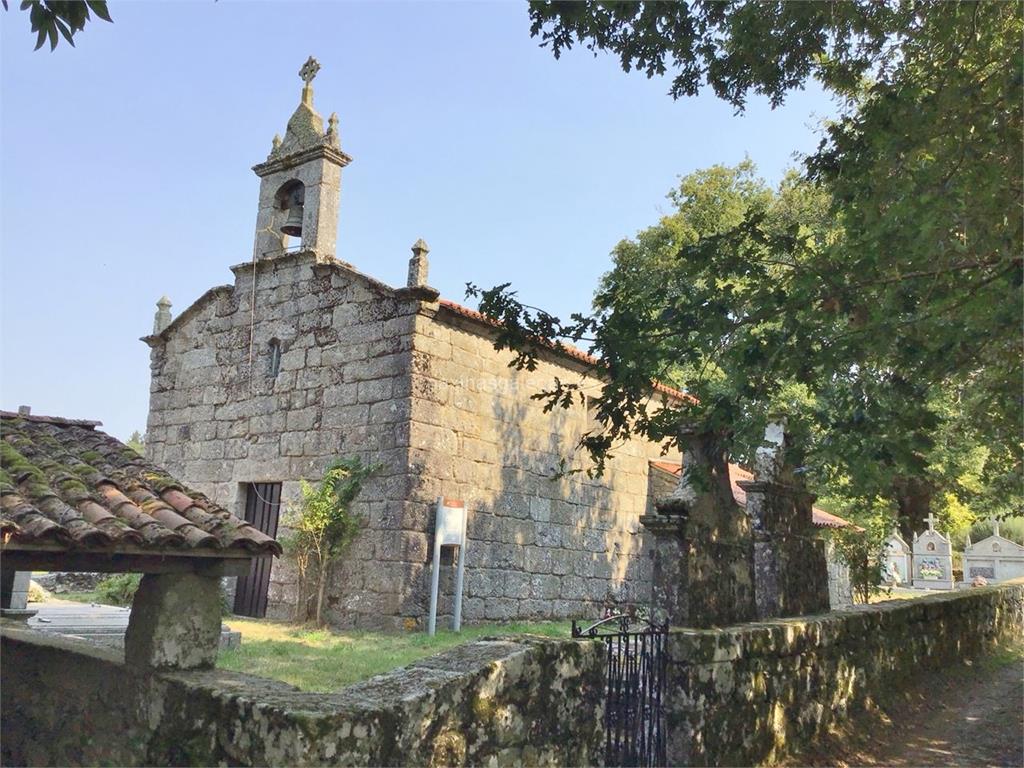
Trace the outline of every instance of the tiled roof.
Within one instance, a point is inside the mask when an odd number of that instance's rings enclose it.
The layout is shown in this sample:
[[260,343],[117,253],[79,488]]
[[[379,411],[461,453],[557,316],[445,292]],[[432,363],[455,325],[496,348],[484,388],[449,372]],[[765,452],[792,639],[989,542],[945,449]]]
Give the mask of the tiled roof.
[[[746,506],[746,491],[739,485],[739,481],[754,481],[754,475],[734,464],[729,464],[729,474],[730,484],[735,501],[741,506]],[[838,516],[815,507],[812,510],[812,518],[814,525],[821,527],[844,528],[853,524]],[[656,460],[651,460],[649,465],[678,476],[681,472],[682,468],[679,463]]]
[[100,423],[0,412],[0,532],[5,547],[20,544],[50,544],[73,550],[114,552],[124,548],[156,554],[209,555],[281,554],[279,543],[182,484],[124,444],[97,429]]
[[[445,299],[440,299],[438,304],[457,315],[493,327],[501,327],[501,323],[493,318],[452,301]],[[551,345],[554,351],[581,362],[589,366],[596,366],[600,363],[599,359],[573,346],[560,342],[557,346]],[[674,398],[682,400],[693,400],[692,396],[656,381],[651,383],[655,390]]]

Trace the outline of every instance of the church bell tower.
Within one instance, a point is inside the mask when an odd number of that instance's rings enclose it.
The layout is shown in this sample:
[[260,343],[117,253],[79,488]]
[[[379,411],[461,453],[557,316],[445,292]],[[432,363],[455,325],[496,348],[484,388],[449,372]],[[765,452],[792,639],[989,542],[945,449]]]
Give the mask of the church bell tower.
[[[340,149],[337,113],[331,115],[325,133],[322,118],[314,108],[312,81],[321,67],[311,56],[298,72],[304,83],[300,104],[288,122],[283,141],[277,134],[266,161],[252,168],[261,181],[254,250],[254,260],[277,256],[301,243],[301,249],[313,251],[320,258],[335,257],[336,247],[341,171],[352,159]],[[289,241],[288,236],[300,242]]]

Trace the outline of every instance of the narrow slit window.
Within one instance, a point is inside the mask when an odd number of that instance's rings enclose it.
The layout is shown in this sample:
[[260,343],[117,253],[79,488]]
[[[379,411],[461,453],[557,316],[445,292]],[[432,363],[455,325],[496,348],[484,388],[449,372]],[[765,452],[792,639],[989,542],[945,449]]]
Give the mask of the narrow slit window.
[[269,345],[269,361],[268,374],[270,378],[275,378],[278,374],[280,370],[281,360],[281,344],[279,340],[273,338]]

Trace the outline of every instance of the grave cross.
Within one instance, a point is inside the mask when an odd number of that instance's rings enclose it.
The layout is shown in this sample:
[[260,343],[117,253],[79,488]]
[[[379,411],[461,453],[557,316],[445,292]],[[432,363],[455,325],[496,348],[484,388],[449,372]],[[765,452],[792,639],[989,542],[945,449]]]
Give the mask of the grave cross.
[[934,525],[935,521],[933,513],[929,512],[929,516],[925,519],[928,524],[928,530],[934,532]]
[[993,531],[993,536],[1000,536],[999,521],[996,517],[990,517],[990,522],[992,523]]
[[320,68],[320,66],[316,59],[310,56],[300,70],[299,74],[302,79],[308,86],[317,74]]

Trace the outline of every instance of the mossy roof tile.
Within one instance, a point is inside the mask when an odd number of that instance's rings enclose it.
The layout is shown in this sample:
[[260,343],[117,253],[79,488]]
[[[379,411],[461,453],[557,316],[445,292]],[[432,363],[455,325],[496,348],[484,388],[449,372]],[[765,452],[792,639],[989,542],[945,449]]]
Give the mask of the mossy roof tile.
[[116,551],[119,546],[147,549],[156,554],[186,554],[199,550],[206,552],[225,550],[259,554],[281,554],[279,543],[210,501],[202,494],[189,489],[123,443],[96,429],[100,422],[23,415],[0,410],[0,528],[3,544],[58,544],[71,549]]

